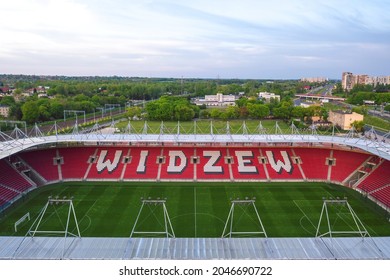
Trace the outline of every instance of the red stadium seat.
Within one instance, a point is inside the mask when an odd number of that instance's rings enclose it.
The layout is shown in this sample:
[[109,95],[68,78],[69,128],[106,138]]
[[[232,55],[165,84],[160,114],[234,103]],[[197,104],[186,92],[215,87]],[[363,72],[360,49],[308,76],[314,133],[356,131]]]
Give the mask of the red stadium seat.
[[97,148],[93,147],[75,147],[73,148],[62,148],[58,149],[59,151],[59,155],[63,158],[63,162],[61,165],[61,171],[63,180],[81,180],[83,179],[90,164],[91,157],[95,155]]
[[49,149],[45,150],[41,150],[25,152],[19,155],[21,159],[22,159],[43,177],[48,181],[55,181],[59,180],[58,167],[57,163],[55,165],[57,155],[56,154],[57,149]]
[[348,151],[334,150],[333,153],[333,157],[335,160],[335,164],[332,168],[331,175],[331,179],[332,181],[341,183],[351,175],[355,171],[367,160],[369,159],[370,155],[364,153],[352,152]]
[[23,192],[27,190],[33,186],[33,184],[27,180],[16,170],[12,167],[10,163],[6,162],[6,159],[2,159],[4,160],[0,160],[0,185],[6,186],[10,189],[16,190],[18,192]]

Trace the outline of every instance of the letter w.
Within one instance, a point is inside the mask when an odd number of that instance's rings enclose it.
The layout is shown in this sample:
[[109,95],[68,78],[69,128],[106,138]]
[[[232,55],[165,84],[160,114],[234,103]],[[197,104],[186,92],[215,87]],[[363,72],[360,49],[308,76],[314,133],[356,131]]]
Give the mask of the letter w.
[[272,151],[266,151],[266,154],[268,158],[269,163],[270,163],[272,168],[278,173],[280,174],[282,171],[283,168],[286,172],[291,173],[293,170],[293,168],[289,157],[287,152],[286,151],[282,151],[280,152],[283,158],[284,162],[283,162],[279,160],[276,163],[275,160],[274,155]]
[[117,151],[116,150],[114,159],[112,162],[109,159],[105,160],[108,152],[107,150],[102,150],[99,157],[97,164],[97,170],[100,174],[106,167],[109,173],[111,173],[116,169],[120,160],[122,153],[122,151]]

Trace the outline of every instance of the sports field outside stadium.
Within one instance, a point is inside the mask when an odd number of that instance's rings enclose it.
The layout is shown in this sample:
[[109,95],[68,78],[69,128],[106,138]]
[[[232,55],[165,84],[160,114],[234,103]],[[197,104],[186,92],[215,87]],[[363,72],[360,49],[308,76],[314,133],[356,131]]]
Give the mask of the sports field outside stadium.
[[[176,237],[221,237],[231,206],[231,201],[236,199],[245,200],[254,199],[256,208],[268,237],[315,237],[324,199],[342,200],[346,198],[371,236],[390,236],[390,226],[387,213],[377,205],[354,190],[333,184],[304,182],[268,183],[194,182],[188,183],[154,182],[68,182],[38,188],[27,195],[0,215],[0,235],[25,235],[50,197],[55,198],[72,198],[80,232],[82,237],[128,237],[131,233],[142,204],[141,199],[166,199],[166,207]],[[145,232],[164,231],[163,207],[159,204],[147,204],[141,212],[135,230]],[[64,231],[68,212],[68,204],[54,203],[49,205],[38,229],[44,231]],[[259,232],[259,221],[251,204],[240,204],[235,207],[232,231]],[[340,204],[328,207],[331,227],[333,231],[356,231],[356,225],[347,208]],[[20,224],[15,232],[14,225],[25,213],[30,213],[31,219]],[[322,220],[319,233],[327,232],[327,224]],[[76,228],[74,220],[70,218],[69,231],[74,232]],[[155,236],[152,234],[140,234],[134,237]],[[249,234],[243,236],[253,236]]]

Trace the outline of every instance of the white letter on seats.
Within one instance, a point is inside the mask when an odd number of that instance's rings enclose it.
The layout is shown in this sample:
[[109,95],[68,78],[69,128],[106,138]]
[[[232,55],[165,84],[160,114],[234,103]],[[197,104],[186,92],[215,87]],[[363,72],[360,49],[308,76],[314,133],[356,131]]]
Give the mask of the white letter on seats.
[[136,170],[137,173],[145,173],[146,169],[146,163],[148,155],[149,152],[144,150],[140,152],[140,158],[139,163]]
[[207,173],[223,173],[223,169],[222,166],[214,166],[221,157],[221,152],[219,151],[203,151],[203,156],[207,158],[208,157],[210,158],[206,164],[204,166],[204,172]]
[[235,154],[237,158],[238,164],[238,172],[241,173],[258,173],[257,168],[254,166],[249,166],[246,164],[252,164],[252,160],[248,158],[253,158],[253,154],[252,151],[235,151]]
[[[169,165],[167,169],[167,172],[170,173],[180,173],[184,170],[187,165],[187,160],[183,151],[169,151]],[[177,159],[180,159],[180,164],[178,165],[176,165],[177,161]]]
[[114,171],[117,167],[120,160],[121,154],[122,156],[122,151],[119,151],[121,150],[115,152],[115,156],[113,162],[112,162],[108,159],[105,161],[108,151],[106,150],[102,150],[99,157],[97,164],[97,169],[98,173],[101,173],[106,167],[109,173],[110,173]]
[[266,154],[268,158],[268,160],[272,167],[276,172],[280,174],[282,171],[283,168],[286,172],[291,173],[293,170],[293,168],[289,157],[287,152],[286,151],[282,151],[280,152],[283,158],[284,162],[283,162],[279,160],[276,162],[272,151],[266,151]]

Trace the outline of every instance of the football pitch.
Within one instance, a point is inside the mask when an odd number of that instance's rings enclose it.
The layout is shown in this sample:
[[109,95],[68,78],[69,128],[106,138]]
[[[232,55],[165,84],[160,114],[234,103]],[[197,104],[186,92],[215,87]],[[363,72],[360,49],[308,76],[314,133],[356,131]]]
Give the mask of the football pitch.
[[[324,198],[334,200],[347,198],[348,202],[371,236],[390,236],[389,215],[377,205],[353,190],[335,185],[323,183],[240,183],[229,182],[191,183],[157,182],[69,182],[42,187],[31,192],[4,212],[0,213],[0,235],[25,235],[48,201],[48,197],[63,199],[72,198],[81,237],[129,237],[132,231],[143,232],[132,236],[137,237],[162,236],[153,233],[165,231],[163,203],[146,203],[140,212],[143,200],[166,200],[165,206],[176,237],[221,237],[234,200],[253,200],[263,226],[268,237],[314,237],[319,223]],[[235,232],[246,232],[241,236],[265,236],[261,234],[253,235],[249,233],[261,231],[261,225],[252,203],[236,203],[226,229]],[[70,205],[58,202],[48,205],[39,225],[40,231],[60,231],[65,229]],[[354,220],[348,209],[339,203],[328,207],[330,225],[333,231],[353,231],[357,230]],[[15,222],[27,213],[32,217],[18,225],[16,233],[14,228]],[[71,214],[68,230],[74,234],[77,230],[76,224]],[[326,220],[321,220],[320,233],[327,233],[328,227]]]

